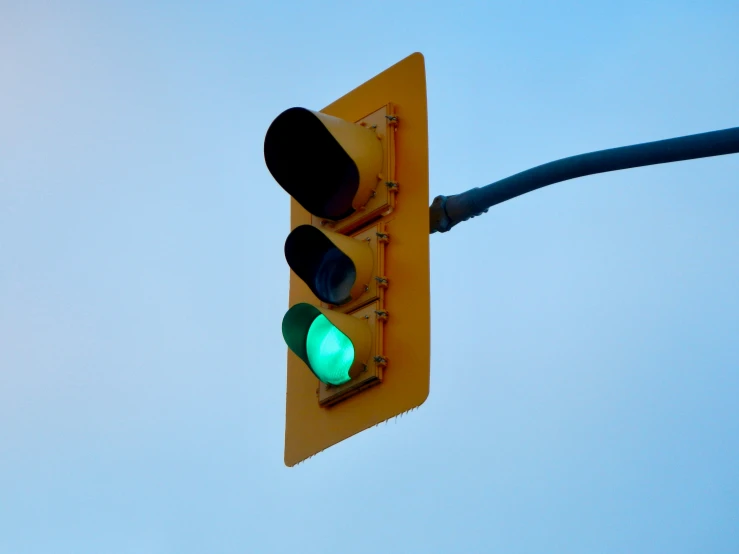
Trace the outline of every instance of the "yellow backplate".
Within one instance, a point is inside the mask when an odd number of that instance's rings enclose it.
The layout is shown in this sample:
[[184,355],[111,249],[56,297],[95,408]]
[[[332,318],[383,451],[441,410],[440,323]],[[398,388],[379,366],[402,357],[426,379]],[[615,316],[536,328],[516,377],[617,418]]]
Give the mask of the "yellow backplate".
[[[385,144],[394,144],[394,151],[388,152],[387,174],[379,185],[384,211],[368,209],[363,213],[373,214],[371,219],[339,230],[354,234],[361,227],[382,223],[389,239],[385,247],[384,272],[388,285],[384,292],[382,309],[388,317],[378,328],[382,330],[383,367],[380,382],[330,406],[321,405],[318,398],[319,382],[298,357],[288,350],[285,450],[285,464],[291,466],[353,435],[422,404],[428,396],[430,367],[430,336],[428,140],[425,72],[423,55],[415,53],[325,108],[323,112],[355,123],[381,112],[388,114],[386,132],[393,133],[393,140],[384,140]],[[319,306],[320,302],[300,279],[290,272],[290,306],[300,302],[307,302]],[[296,202],[291,200],[291,229],[303,224],[320,224]],[[389,202],[380,187],[386,187],[393,201]]]

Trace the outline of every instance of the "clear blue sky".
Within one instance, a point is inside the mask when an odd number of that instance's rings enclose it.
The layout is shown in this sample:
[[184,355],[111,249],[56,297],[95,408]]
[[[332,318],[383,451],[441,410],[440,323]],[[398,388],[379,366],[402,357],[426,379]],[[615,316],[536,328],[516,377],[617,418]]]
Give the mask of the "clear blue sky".
[[263,134],[278,112],[295,105],[319,109],[415,50],[425,54],[428,74],[431,196],[459,192],[557,158],[604,148],[739,126],[739,2],[726,1],[514,2],[286,2],[47,2],[4,0],[0,10],[0,554],[183,554],[264,552],[371,553],[739,553],[739,155],[619,172],[563,183],[520,197],[431,240],[432,374],[430,399],[419,410],[361,434],[289,470],[283,464],[285,357],[279,324],[287,307],[288,273],[282,250],[289,226],[289,196],[273,182],[263,162]]

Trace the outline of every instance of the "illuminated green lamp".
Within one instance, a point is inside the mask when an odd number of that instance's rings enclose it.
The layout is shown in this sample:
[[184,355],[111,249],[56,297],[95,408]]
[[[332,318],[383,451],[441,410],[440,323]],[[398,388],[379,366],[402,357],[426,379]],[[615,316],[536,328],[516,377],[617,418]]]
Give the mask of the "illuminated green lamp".
[[335,312],[304,303],[299,303],[289,309],[283,319],[282,330],[284,339],[290,349],[302,360],[321,382],[333,385],[341,385],[356,377],[363,369],[370,354],[371,344],[371,330],[366,320]]

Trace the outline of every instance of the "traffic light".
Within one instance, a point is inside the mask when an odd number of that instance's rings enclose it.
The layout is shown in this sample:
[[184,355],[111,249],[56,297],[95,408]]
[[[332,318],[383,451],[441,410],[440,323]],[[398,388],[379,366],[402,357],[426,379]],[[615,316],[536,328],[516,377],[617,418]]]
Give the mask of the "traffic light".
[[428,144],[425,69],[422,54],[415,53],[318,112],[302,108],[290,108],[277,116],[267,131],[264,146],[265,163],[278,184],[291,196],[291,230],[285,242],[285,256],[290,268],[290,306],[282,321],[282,333],[288,348],[285,450],[285,464],[293,465],[357,433],[422,404],[428,395],[430,363],[430,324],[428,199]]

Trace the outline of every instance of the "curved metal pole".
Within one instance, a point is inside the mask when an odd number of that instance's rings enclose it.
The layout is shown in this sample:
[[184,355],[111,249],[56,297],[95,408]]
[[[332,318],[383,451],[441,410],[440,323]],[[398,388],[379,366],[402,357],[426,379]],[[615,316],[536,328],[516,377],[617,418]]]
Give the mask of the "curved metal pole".
[[436,197],[430,207],[430,233],[450,231],[456,224],[486,212],[490,207],[515,197],[548,185],[588,175],[637,167],[735,153],[739,152],[739,127],[728,129],[598,151],[565,158],[538,166],[480,188],[475,188],[456,195]]

